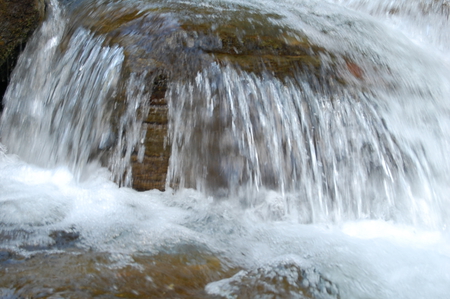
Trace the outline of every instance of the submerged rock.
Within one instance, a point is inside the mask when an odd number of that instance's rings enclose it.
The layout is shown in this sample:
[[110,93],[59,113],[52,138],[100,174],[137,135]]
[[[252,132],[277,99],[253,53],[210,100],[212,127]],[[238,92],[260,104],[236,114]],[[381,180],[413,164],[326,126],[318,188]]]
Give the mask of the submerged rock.
[[44,0],[26,0],[16,1],[0,0],[0,97],[2,99],[8,83],[10,74],[15,65],[18,56],[24,47],[27,40],[43,19],[45,14],[45,5]]
[[324,299],[336,299],[340,298],[337,286],[325,278],[313,267],[303,269],[298,265],[291,261],[285,261],[247,271],[242,270],[232,277],[219,281],[211,283],[205,288],[209,294],[222,296],[225,298],[286,298],[309,299],[317,298]]
[[44,297],[73,298],[217,298],[205,293],[204,288],[207,283],[233,275],[237,270],[228,268],[219,258],[211,254],[195,252],[178,254],[161,253],[153,256],[143,254],[132,256],[123,256],[119,254],[74,251],[50,254],[36,254],[27,258],[17,255],[9,255],[8,260],[1,263],[0,276],[0,296],[11,296],[5,298],[40,298]]

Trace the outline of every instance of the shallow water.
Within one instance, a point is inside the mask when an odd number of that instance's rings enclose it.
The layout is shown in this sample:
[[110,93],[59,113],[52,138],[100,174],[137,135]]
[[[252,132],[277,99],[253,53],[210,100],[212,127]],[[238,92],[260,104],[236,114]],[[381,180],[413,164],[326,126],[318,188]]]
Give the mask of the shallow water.
[[446,298],[449,291],[450,243],[446,231],[424,230],[381,220],[363,220],[343,222],[339,224],[301,224],[289,218],[272,221],[266,216],[276,210],[277,193],[260,193],[274,203],[270,206],[258,206],[244,210],[232,200],[215,201],[194,190],[171,192],[150,191],[141,193],[125,188],[119,188],[108,180],[106,173],[96,173],[89,182],[77,183],[67,169],[46,170],[10,158],[2,158],[0,171],[2,184],[0,216],[2,224],[2,293],[18,297],[23,296],[102,297],[145,298],[149,296],[211,297],[215,295],[244,298],[262,297],[271,295],[280,298]]
[[[161,20],[149,14],[125,24],[118,36],[115,26],[102,23],[102,14],[128,12],[130,7],[120,1],[74,1],[52,2],[53,15],[29,44],[7,90],[1,125],[0,174],[0,297],[5,298],[217,298],[447,298],[450,293],[449,164],[447,154],[449,141],[450,69],[448,62],[448,1],[310,1],[283,1],[227,1],[198,3],[135,1],[141,11],[165,11]],[[169,104],[169,141],[173,144],[166,192],[155,190],[140,192],[116,184],[130,168],[128,160],[138,144],[141,117],[138,107],[146,105],[145,71],[131,61],[130,53],[140,53],[145,61],[169,61],[175,47],[158,44],[161,32],[174,30],[186,18],[219,26],[225,22],[237,22],[232,16],[240,7],[256,26],[248,31],[270,25],[295,39],[303,35],[324,49],[321,57],[346,80],[346,85],[326,76],[312,79],[302,70],[288,78],[218,63],[185,49],[177,67],[187,67],[192,74],[175,76],[166,94]],[[128,131],[115,137],[110,123],[104,121],[114,112],[107,101],[123,88],[127,99],[117,132]],[[111,147],[112,154],[105,158],[100,150]],[[92,12],[86,19],[80,7]],[[115,148],[110,143],[114,136],[118,141]],[[185,57],[198,59],[191,65]],[[119,183],[129,185],[130,176]],[[149,40],[142,32],[151,32]]]

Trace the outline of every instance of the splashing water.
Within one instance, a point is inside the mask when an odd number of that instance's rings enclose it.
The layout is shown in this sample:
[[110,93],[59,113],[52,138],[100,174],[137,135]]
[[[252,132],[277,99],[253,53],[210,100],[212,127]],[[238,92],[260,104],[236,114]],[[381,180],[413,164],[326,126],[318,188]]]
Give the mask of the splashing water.
[[[47,19],[33,36],[19,60],[6,93],[0,129],[0,278],[0,297],[43,296],[115,297],[338,298],[446,298],[450,292],[450,261],[448,177],[450,66],[445,54],[449,47],[448,1],[301,1],[147,1],[53,1],[49,3]],[[143,161],[146,150],[144,122],[150,110],[156,83],[161,77],[168,81],[164,97],[168,105],[166,146],[171,149],[165,191],[132,191],[133,171],[131,160]],[[77,286],[71,286],[53,276],[55,268]]]
[[[66,46],[68,50],[62,54],[57,49],[63,45],[63,35],[65,22],[57,5],[51,12],[55,16],[49,16],[50,20],[44,23],[42,28],[43,36],[34,36],[28,48],[20,60],[20,64],[5,98],[7,107],[2,120],[2,138],[11,152],[16,153],[25,160],[45,166],[68,165],[75,171],[81,171],[95,153],[95,149],[104,145],[107,141],[109,129],[104,120],[109,117],[106,100],[114,92],[123,59],[123,50],[117,47],[109,48],[101,47],[102,38],[96,38],[84,30],[78,29]],[[84,44],[82,48],[76,47],[80,44]],[[29,88],[23,87],[24,81]],[[31,57],[37,52],[38,57]]]

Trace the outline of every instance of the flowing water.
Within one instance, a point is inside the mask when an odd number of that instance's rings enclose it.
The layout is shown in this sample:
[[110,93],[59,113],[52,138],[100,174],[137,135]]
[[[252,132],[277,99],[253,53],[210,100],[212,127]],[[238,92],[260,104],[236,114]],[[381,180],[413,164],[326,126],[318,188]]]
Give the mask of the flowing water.
[[[450,23],[450,2],[443,0],[413,1],[317,0],[183,1],[121,0],[51,0],[47,8],[48,17],[26,46],[5,95],[0,128],[0,297],[5,298],[413,298],[448,298],[450,294],[450,187],[448,150],[450,143]],[[171,149],[165,191],[134,192],[132,157],[143,162],[146,151],[146,119],[160,78],[166,83],[164,98],[168,106],[166,147]],[[301,54],[293,50],[306,43],[309,47]],[[283,46],[267,45],[275,40]]]

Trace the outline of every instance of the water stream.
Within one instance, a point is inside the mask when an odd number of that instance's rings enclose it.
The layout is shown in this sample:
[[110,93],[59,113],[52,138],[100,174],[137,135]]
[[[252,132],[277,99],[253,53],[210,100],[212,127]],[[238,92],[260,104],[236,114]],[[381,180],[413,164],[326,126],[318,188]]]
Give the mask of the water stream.
[[[450,119],[449,2],[445,0],[414,1],[316,0],[187,1],[53,0],[48,3],[48,17],[29,42],[19,60],[6,93],[0,129],[0,298],[77,298],[169,298],[447,298],[450,293],[450,226],[449,171]],[[149,124],[144,123],[155,97],[157,82],[165,81],[164,99],[167,103],[167,135],[164,142],[170,153],[165,189],[140,192],[131,189],[133,182],[132,158],[143,161],[149,144],[144,141]]]

